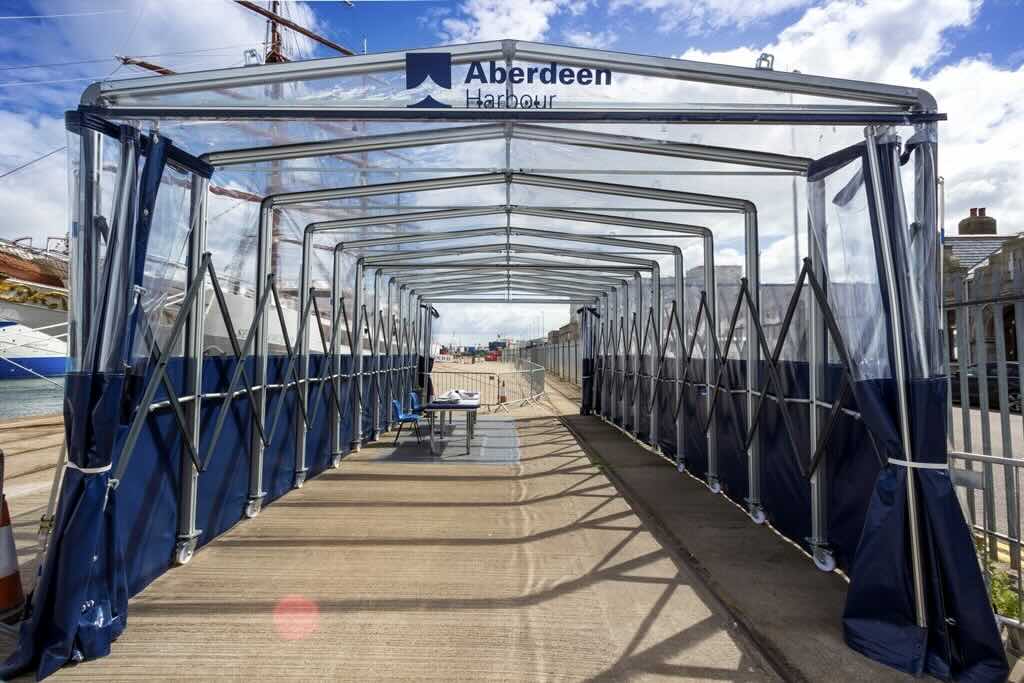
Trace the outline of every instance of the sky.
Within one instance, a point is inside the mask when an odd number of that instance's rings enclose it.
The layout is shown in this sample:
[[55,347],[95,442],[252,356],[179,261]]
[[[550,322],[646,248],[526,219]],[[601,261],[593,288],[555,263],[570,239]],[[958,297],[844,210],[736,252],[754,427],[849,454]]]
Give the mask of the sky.
[[[775,68],[924,87],[934,94],[950,121],[940,128],[940,172],[946,178],[947,232],[970,207],[983,206],[999,220],[1000,232],[1024,231],[1024,51],[1024,0],[822,0],[607,0],[451,0],[287,2],[287,15],[353,49],[372,52],[500,38],[514,38],[752,66],[761,51],[775,55]],[[0,238],[32,237],[39,243],[67,231],[63,112],[76,106],[82,90],[93,80],[144,75],[138,68],[120,65],[114,55],[142,57],[180,71],[242,65],[246,49],[264,50],[265,21],[228,0],[88,0],[0,1]],[[473,343],[500,335],[524,338],[566,322],[568,306],[522,309],[509,306],[486,314],[486,330],[480,332],[480,313],[442,310],[440,339]],[[293,58],[329,57],[329,50],[289,35],[286,47]],[[48,153],[53,153],[19,170],[15,169]]]

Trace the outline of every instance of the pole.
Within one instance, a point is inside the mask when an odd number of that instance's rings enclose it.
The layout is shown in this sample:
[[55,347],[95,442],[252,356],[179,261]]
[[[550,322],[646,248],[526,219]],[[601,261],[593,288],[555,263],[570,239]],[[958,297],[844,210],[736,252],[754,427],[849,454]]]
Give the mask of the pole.
[[[674,282],[675,311],[679,322],[678,332],[675,342],[675,354],[674,393],[675,405],[679,405],[683,397],[683,387],[682,383],[685,346],[685,327],[682,323],[685,319],[683,303],[684,287],[684,262],[681,249],[676,248],[673,256],[675,277]],[[685,466],[684,447],[685,443],[684,412],[681,408],[677,415],[675,423],[676,453],[676,468],[681,472]],[[664,331],[666,335],[670,334],[672,321],[668,319],[666,323],[670,327]]]
[[874,198],[874,208],[877,218],[885,281],[891,318],[891,336],[898,405],[898,414],[904,460],[908,463],[906,477],[908,522],[909,526],[915,607],[917,626],[927,628],[927,615],[924,600],[923,574],[914,472],[908,411],[906,361],[903,332],[902,310],[892,249],[892,243],[882,194],[880,164],[877,146],[877,130],[873,127],[866,127],[865,132],[868,163]]
[[[818,303],[814,297],[808,297],[807,308],[809,342],[808,347],[809,375],[809,426],[808,441],[811,454],[815,452],[819,440],[820,426],[820,409],[818,405],[825,376],[824,372],[827,356],[824,317],[818,309]],[[826,468],[827,451],[810,479],[811,497],[811,533],[810,544],[815,565],[824,571],[831,571],[835,566],[833,557],[827,546],[827,480],[824,475]],[[819,231],[823,239],[827,241],[827,226],[816,232],[809,221],[808,228],[808,256],[813,274],[824,287],[828,286],[824,276],[826,264],[823,260],[828,257],[827,244],[822,244],[818,237]],[[824,186],[817,184],[808,188],[823,200],[825,191]]]
[[[192,401],[185,407],[186,419],[192,443],[199,447],[201,432],[201,407],[203,379],[203,359],[206,309],[204,283],[200,283],[200,288],[187,314],[183,353],[186,363],[186,393],[192,395]],[[175,559],[178,564],[185,564],[192,558],[200,532],[196,528],[196,515],[198,472],[192,459],[184,452],[181,458],[181,478],[178,503],[179,511]],[[198,274],[206,248],[207,214],[206,210],[208,180],[192,173],[191,180],[191,209],[186,282],[193,282]]]

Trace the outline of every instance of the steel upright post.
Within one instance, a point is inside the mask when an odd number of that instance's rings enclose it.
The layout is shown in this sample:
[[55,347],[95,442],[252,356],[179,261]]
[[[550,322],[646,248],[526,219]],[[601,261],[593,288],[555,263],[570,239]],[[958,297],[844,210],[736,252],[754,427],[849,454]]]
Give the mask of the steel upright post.
[[[268,378],[267,372],[269,345],[266,308],[254,311],[254,388],[257,398],[257,413],[254,419],[261,423],[265,420],[268,394],[267,384]],[[273,209],[265,203],[260,206],[261,215],[259,225],[257,243],[255,301],[261,302],[270,284],[273,243],[271,223]],[[249,503],[246,510],[247,517],[254,517],[259,513],[265,493],[262,487],[264,444],[262,435],[254,423],[251,432]]]
[[877,146],[877,133],[874,127],[867,127],[865,131],[867,157],[874,198],[874,209],[878,222],[881,253],[891,319],[891,339],[894,365],[893,370],[897,391],[897,406],[903,453],[907,466],[906,478],[908,523],[909,527],[912,574],[917,625],[922,628],[927,628],[927,612],[924,600],[924,585],[916,488],[914,477],[914,461],[910,434],[905,340],[903,334],[903,323],[897,275],[892,251],[893,245],[889,229],[881,182],[880,162]]
[[643,289],[640,271],[634,271],[634,284],[636,291],[636,305],[634,319],[637,324],[637,345],[634,355],[634,371],[636,376],[633,384],[635,388],[633,399],[633,434],[635,439],[640,440],[640,406],[641,402],[639,389],[641,385],[640,376],[643,365],[643,356],[644,350],[642,342],[646,328],[643,312]]
[[707,413],[713,417],[707,437],[708,486],[713,491],[720,492],[717,445],[717,433],[718,413],[711,414],[712,389],[717,371],[717,362],[714,356],[714,346],[713,339],[717,339],[718,331],[717,300],[717,280],[714,265],[714,254],[709,240],[705,240],[704,255],[706,302],[707,317],[710,322],[705,325],[706,334],[705,353],[705,402]]
[[618,288],[612,288],[611,295],[612,313],[610,317],[609,349],[610,363],[611,368],[610,375],[609,419],[614,424],[616,411],[620,398],[616,391],[616,375],[619,364],[619,360],[617,350],[619,334],[618,334],[621,324]]
[[357,452],[361,450],[362,438],[362,417],[364,400],[363,371],[363,320],[362,316],[363,296],[363,258],[358,258],[355,270],[355,274],[352,318],[353,322],[352,337],[352,345],[353,365],[352,372],[354,385],[353,392],[353,436],[350,449]]
[[387,370],[387,392],[385,404],[385,411],[383,417],[384,431],[391,431],[391,412],[390,407],[394,399],[395,379],[394,345],[396,341],[393,337],[399,327],[398,320],[393,311],[393,298],[394,278],[389,278],[387,286],[385,325],[385,362]]
[[[312,328],[319,329],[319,327],[303,321],[302,316],[310,299],[311,269],[313,254],[312,234],[306,231],[303,236],[302,251],[302,262],[300,266],[300,277],[298,291],[298,309],[296,321],[297,335],[295,353],[298,358],[298,379],[297,392],[298,400],[308,412],[310,335]],[[307,427],[302,410],[297,410],[294,417],[295,439],[294,485],[297,489],[303,485],[307,473],[306,454]],[[284,378],[286,384],[289,378]]]
[[[203,391],[203,361],[206,307],[205,302],[205,292],[202,288],[195,297],[187,314],[183,353],[186,364],[186,394],[191,395],[192,400],[185,408],[186,418],[192,442],[198,446],[201,435],[201,399]],[[196,529],[196,511],[198,480],[198,470],[186,451],[180,459],[181,469],[177,539],[175,559],[178,564],[185,564],[192,558],[200,531]],[[188,241],[188,254],[186,282],[192,282],[198,274],[206,251],[207,205],[208,180],[196,174],[191,175],[190,231]]]
[[[745,312],[746,372],[746,433],[757,432],[753,419],[755,408],[755,387],[759,386],[760,370],[760,346],[758,342],[756,330],[761,321],[754,316],[760,317],[760,277],[757,214],[752,208],[745,213],[746,276],[749,287],[750,300],[754,302],[754,310],[748,305]],[[761,503],[761,474],[759,437],[755,436],[750,442],[747,455],[748,469],[748,511],[752,519],[759,524],[764,522],[765,518]]]
[[[684,260],[681,248],[676,248],[673,254],[675,311],[679,322],[678,332],[676,336],[674,352],[675,356],[673,385],[675,405],[679,405],[683,399],[683,357],[685,352],[684,325],[682,324],[685,319],[684,310]],[[685,442],[684,410],[680,408],[675,419],[676,465],[678,470],[682,471],[685,466],[684,448]],[[671,333],[672,319],[665,322],[669,327],[665,332],[666,336]]]
[[[340,349],[343,330],[338,328],[343,325],[341,314],[342,302],[342,283],[341,260],[336,254],[333,265],[331,300],[331,309],[332,321],[330,346],[331,364],[333,376],[331,380],[335,387],[335,396],[340,397],[342,384],[341,357]],[[339,466],[343,455],[342,432],[341,422],[342,416],[340,402],[330,401],[332,463],[335,468]]]
[[382,358],[380,352],[381,309],[380,304],[380,285],[382,277],[382,271],[378,268],[375,273],[373,283],[373,308],[372,315],[369,321],[372,325],[370,340],[372,383],[374,390],[371,395],[372,405],[372,426],[371,441],[378,441],[381,430],[381,374]]
[[[663,451],[657,436],[657,431],[660,420],[657,409],[657,371],[656,367],[657,361],[655,350],[658,346],[658,340],[662,339],[662,270],[656,261],[652,261],[650,273],[650,309],[653,326],[650,332],[652,337],[651,341],[650,360],[648,364],[650,375],[650,398],[654,405],[650,412],[650,432],[648,439],[655,452]],[[637,427],[637,432],[641,431]]]
[[[809,423],[808,442],[811,455],[816,451],[821,428],[818,402],[821,398],[827,363],[827,352],[825,320],[814,297],[810,296],[807,301],[808,334],[809,394]],[[811,534],[810,543],[815,564],[824,571],[831,571],[835,566],[833,557],[828,548],[827,529],[827,480],[825,476],[828,455],[826,450],[810,479],[811,497]],[[808,222],[808,255],[811,265],[811,271],[824,288],[828,288],[828,284],[825,278],[827,253],[827,225],[818,231]],[[823,203],[825,187],[815,185],[808,190],[818,194]]]
[[[591,384],[593,413],[599,417],[603,414],[604,406],[603,400],[599,402],[599,397],[603,397],[603,386],[606,374],[604,364],[602,344],[603,337],[602,330],[607,318],[607,309],[608,293],[601,295],[597,306],[600,316],[597,320],[593,321],[591,333],[593,341],[591,351],[593,360],[592,367],[592,386]],[[597,370],[599,358],[601,366],[600,385],[598,381]]]

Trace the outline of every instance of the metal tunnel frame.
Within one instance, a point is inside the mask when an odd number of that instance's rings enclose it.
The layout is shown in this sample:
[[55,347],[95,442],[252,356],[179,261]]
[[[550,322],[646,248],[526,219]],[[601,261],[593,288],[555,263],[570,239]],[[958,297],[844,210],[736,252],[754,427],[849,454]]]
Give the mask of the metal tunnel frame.
[[[740,165],[797,177],[818,162],[799,156],[548,125],[584,123],[827,126],[863,126],[869,182],[878,189],[882,176],[876,144],[895,125],[929,125],[944,119],[930,93],[916,88],[511,40],[444,47],[455,65],[482,60],[545,62],[603,68],[630,75],[826,98],[824,103],[580,107],[523,110],[381,106],[368,96],[361,104],[235,97],[233,89],[400,71],[414,50],[95,83],[84,92],[78,111],[81,169],[78,213],[92,218],[101,166],[97,136],[115,134],[117,121],[323,121],[441,122],[437,127],[401,132],[208,150],[197,158],[178,150],[171,162],[191,168],[186,290],[171,339],[180,343],[186,370],[182,399],[168,388],[164,406],[174,407],[192,456],[181,459],[176,562],[187,563],[197,545],[197,489],[206,462],[194,456],[203,438],[204,360],[204,324],[211,303],[204,283],[210,278],[218,306],[224,303],[207,245],[210,174],[242,165],[504,140],[505,164],[494,171],[292,191],[275,187],[260,198],[256,235],[255,315],[243,345],[228,324],[236,364],[227,397],[246,396],[252,412],[246,516],[257,516],[264,502],[263,461],[284,401],[268,416],[271,390],[297,394],[297,406],[287,438],[294,439],[293,488],[302,486],[307,476],[308,406],[312,391],[328,397],[331,463],[392,427],[390,400],[402,402],[428,367],[435,305],[449,303],[572,303],[583,307],[590,361],[602,358],[600,384],[592,367],[589,397],[600,398],[600,417],[641,441],[641,381],[649,392],[648,444],[659,453],[662,386],[671,382],[675,407],[676,465],[684,469],[685,426],[678,416],[689,374],[684,321],[684,266],[681,246],[622,234],[623,228],[702,241],[704,286],[693,338],[704,323],[707,337],[702,382],[706,410],[707,486],[719,492],[716,402],[744,294],[745,368],[747,515],[763,523],[758,411],[768,392],[758,388],[764,361],[776,372],[762,337],[758,206],[742,194],[708,194],[511,168],[511,141],[518,140],[646,156]],[[744,274],[724,353],[720,355],[714,232],[709,226],[618,215],[609,210],[516,205],[510,192],[519,187],[666,203],[667,211],[727,212],[743,217]],[[898,271],[889,248],[896,232],[885,220],[887,207],[876,191],[873,210],[880,216],[881,274],[888,299],[898,427],[908,473],[915,467]],[[278,293],[272,251],[275,211],[316,204],[318,220],[305,224],[299,268],[297,335],[292,345]],[[503,186],[506,201],[487,205],[441,206],[354,217],[332,213],[338,200]],[[71,304],[72,341],[85,337],[100,283],[96,275],[98,238],[91,234],[73,242],[77,295]],[[821,352],[835,323],[808,301],[810,455],[818,444],[821,372],[829,361]],[[916,625],[926,629],[928,618],[915,476],[905,477]],[[821,466],[810,477],[812,553],[819,568],[829,569],[827,492]],[[270,318],[275,311],[282,328],[286,358],[283,379],[270,385]],[[330,283],[313,284],[315,248],[332,250]],[[665,324],[661,269],[670,258],[673,269],[672,311]],[[171,351],[163,348],[144,395],[154,400]],[[137,408],[122,459],[126,460],[152,404]],[[351,388],[351,443],[343,442],[342,385]],[[568,223],[574,230],[516,225],[518,217]],[[804,269],[815,287],[823,265],[812,247]],[[407,227],[455,220],[471,224],[422,232]],[[374,393],[367,434],[363,433],[364,387]],[[624,378],[616,390],[615,373],[634,377],[633,405],[629,405]],[[671,336],[675,376],[661,377]],[[318,325],[322,353],[314,353],[310,318]],[[367,238],[365,232],[386,226],[399,233]],[[114,489],[127,464],[120,461],[113,472]],[[330,311],[321,317],[318,300],[327,296]],[[190,97],[203,92],[219,94],[210,101]],[[244,367],[253,359],[251,383]],[[223,410],[212,440],[223,427]]]
[[[590,131],[579,131],[512,120],[462,127],[208,152],[201,159],[217,168],[260,162],[511,138],[651,155],[738,164],[803,174],[809,159],[750,150],[683,143]],[[343,187],[269,195],[261,202],[257,260],[256,299],[262,300],[270,273],[270,217],[275,208],[348,198],[515,183],[530,186],[617,195],[743,212],[745,218],[746,268],[754,297],[758,296],[759,255],[756,205],[747,200],[513,171]],[[897,105],[891,110],[853,111],[848,107],[774,107],[776,117],[785,111],[788,123],[819,123],[833,117],[835,122],[886,120],[906,120],[908,112],[927,112],[935,110],[929,95],[918,90],[776,72],[751,74],[749,69],[722,67],[681,68],[678,60],[629,57],[630,64],[614,65],[627,72],[681,78],[700,82],[733,84],[798,93],[850,96],[869,102]],[[519,215],[675,232],[691,232],[705,237],[705,291],[715,292],[713,235],[704,227],[570,210],[506,206],[458,208],[326,221],[308,225],[304,234],[299,310],[304,312],[309,294],[312,236],[319,232],[341,232],[375,225],[500,215]],[[120,99],[140,95],[185,92],[230,84],[208,71],[199,77],[140,79],[124,84],[96,84],[82,97],[85,112],[95,105],[109,115],[156,116],[280,116],[287,108],[235,110],[231,107],[146,109],[118,103]],[[534,45],[517,41],[503,41],[474,48],[453,48],[453,64],[497,55],[526,57],[533,47],[568,64],[594,62],[597,51]],[[263,489],[260,481],[263,441],[254,429],[252,439],[251,514],[258,512]],[[260,315],[255,339],[256,387],[266,383],[267,319]],[[356,60],[365,62],[367,72],[392,67],[376,55],[373,59],[347,58],[325,66],[334,74],[363,72]],[[761,521],[757,443],[750,444],[750,516]],[[380,261],[394,269],[470,268],[512,271],[507,265],[403,263]],[[753,415],[754,380],[760,349],[748,343],[747,415]],[[304,479],[305,423],[296,420],[296,486]],[[300,354],[300,391],[305,397],[310,335],[306,329],[297,341]],[[709,477],[712,488],[717,487],[715,428],[708,430]],[[281,79],[314,73],[297,65],[275,65],[274,74]],[[409,289],[409,295],[420,302],[473,302],[472,296],[428,298]],[[356,379],[362,378],[362,334],[356,332]],[[676,300],[682,304],[681,255],[677,253]],[[743,107],[738,118],[763,121],[775,120]],[[353,313],[355,331],[363,326],[358,301]],[[265,416],[266,391],[258,391],[261,421]],[[418,118],[444,118],[448,112],[425,111]],[[677,337],[676,362],[679,377],[683,340]],[[358,449],[362,441],[358,420],[351,446]],[[707,362],[705,381],[709,387],[716,369]],[[714,297],[707,298],[712,320],[718,320]],[[333,282],[332,302],[340,299],[340,282]],[[564,111],[554,119],[572,120],[578,112]],[[566,271],[567,265],[554,263],[543,268]],[[657,413],[651,414],[651,433],[656,433]],[[408,243],[438,238],[409,236]],[[677,421],[677,443],[682,443],[682,425]],[[608,118],[633,119],[614,111]],[[607,312],[610,299],[606,296],[599,299]],[[515,232],[509,224],[504,231],[509,239]],[[641,120],[661,120],[654,113]],[[473,250],[464,250],[444,255],[457,256]],[[244,85],[246,81],[231,80],[230,85]],[[753,326],[747,311],[747,330]],[[337,456],[343,445],[335,443]]]

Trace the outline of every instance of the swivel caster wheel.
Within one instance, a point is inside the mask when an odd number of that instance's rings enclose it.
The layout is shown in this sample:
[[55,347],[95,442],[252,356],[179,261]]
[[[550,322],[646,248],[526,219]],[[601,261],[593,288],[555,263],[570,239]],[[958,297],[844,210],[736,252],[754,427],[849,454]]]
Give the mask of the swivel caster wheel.
[[332,457],[332,469],[337,469],[341,467],[342,461],[342,455],[337,454]]
[[255,518],[259,513],[261,509],[261,499],[254,499],[250,500],[246,507],[245,516],[250,519]]
[[193,557],[195,552],[195,543],[194,539],[189,541],[182,541],[177,544],[175,555],[175,561],[177,565],[184,565],[189,563]]
[[814,562],[817,568],[823,572],[830,573],[836,569],[836,562],[832,553],[823,549],[816,549],[813,555]]
[[750,512],[750,516],[752,520],[755,524],[761,525],[766,522],[766,516],[763,510],[759,506]]

